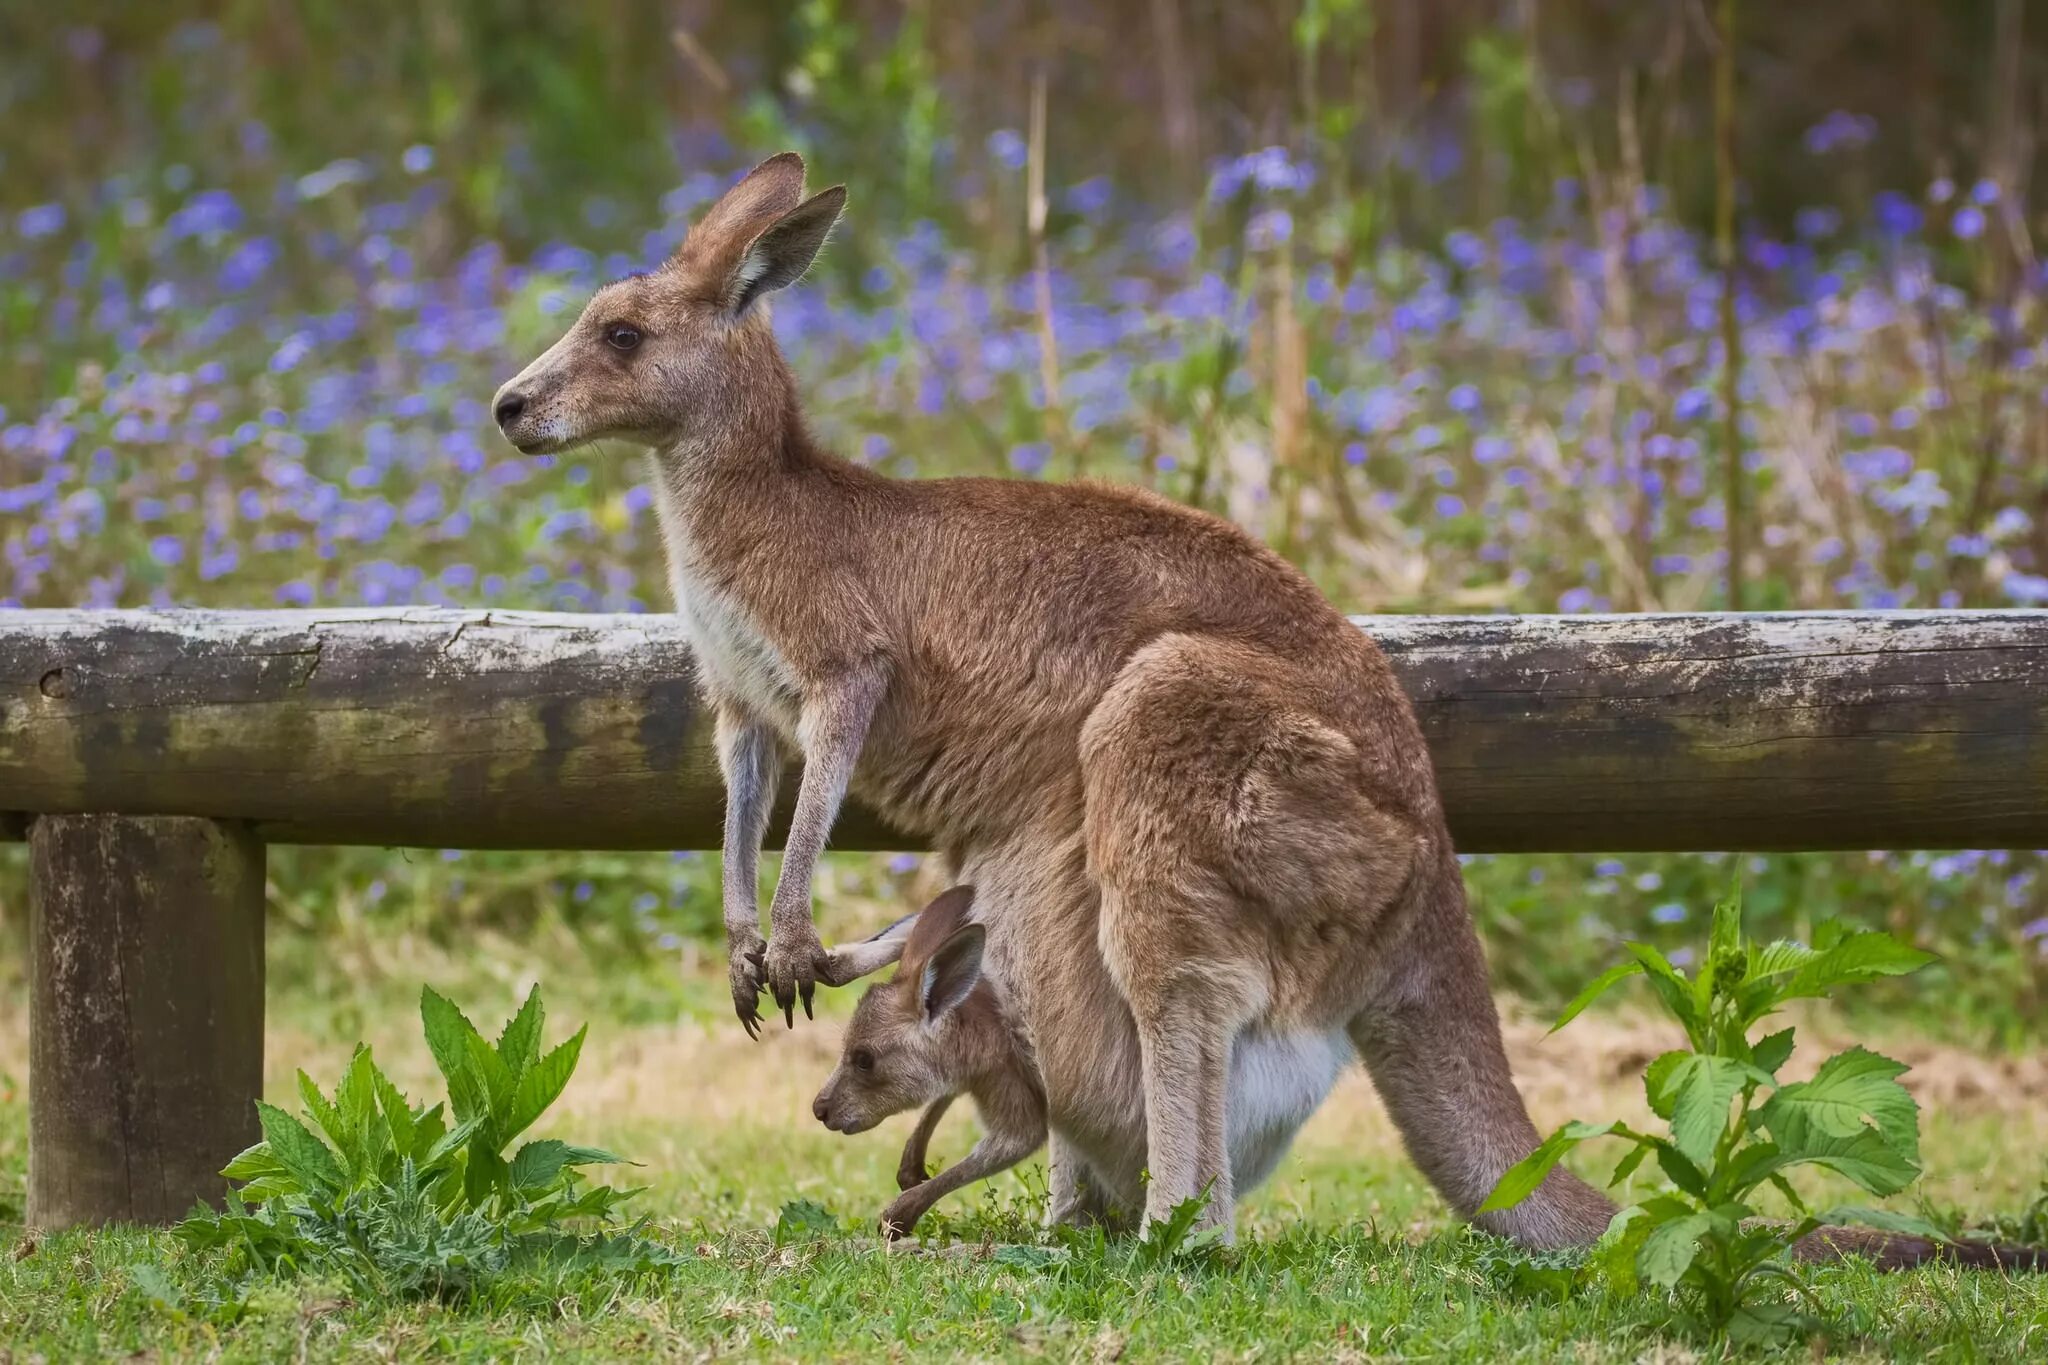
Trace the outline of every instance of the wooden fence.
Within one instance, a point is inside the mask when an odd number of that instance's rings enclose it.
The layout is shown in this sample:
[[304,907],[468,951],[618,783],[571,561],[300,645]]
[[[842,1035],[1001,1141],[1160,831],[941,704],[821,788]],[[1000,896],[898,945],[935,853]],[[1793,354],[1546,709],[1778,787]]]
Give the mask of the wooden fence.
[[[219,1189],[218,1166],[250,1140],[261,1071],[264,844],[274,842],[548,849],[716,848],[722,792],[680,630],[671,617],[406,610],[385,612],[0,612],[0,835],[32,842],[30,1221],[41,1226],[171,1219]],[[2048,612],[1361,618],[1393,659],[1427,731],[1454,834],[1465,851],[1759,850],[2048,846]],[[856,810],[834,836],[841,849],[911,846]]]

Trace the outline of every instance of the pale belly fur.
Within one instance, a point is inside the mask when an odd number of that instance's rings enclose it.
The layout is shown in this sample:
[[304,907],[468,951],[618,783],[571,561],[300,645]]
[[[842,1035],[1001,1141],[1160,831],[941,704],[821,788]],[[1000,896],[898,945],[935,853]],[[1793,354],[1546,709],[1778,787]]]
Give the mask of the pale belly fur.
[[[1240,1034],[1234,1046],[1226,1109],[1233,1190],[1240,1197],[1270,1178],[1301,1128],[1324,1102],[1343,1068],[1356,1054],[1345,1030],[1276,1034],[1254,1027]],[[1141,1096],[1133,1094],[1127,1111],[1129,1128],[1110,1143],[1061,1132],[1078,1150],[1097,1186],[1115,1202],[1132,1210],[1143,1206],[1144,1109]]]

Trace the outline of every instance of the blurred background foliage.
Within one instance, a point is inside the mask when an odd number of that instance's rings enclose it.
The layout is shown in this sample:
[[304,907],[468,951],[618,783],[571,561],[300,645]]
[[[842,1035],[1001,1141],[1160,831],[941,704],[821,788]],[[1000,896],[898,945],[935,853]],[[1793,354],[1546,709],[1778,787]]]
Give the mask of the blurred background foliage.
[[[2034,184],[2048,97],[2048,17],[2018,0],[1709,5],[1701,0],[1303,0],[1259,6],[1210,0],[800,0],[796,3],[489,0],[170,0],[52,6],[0,0],[0,606],[451,604],[646,611],[666,599],[646,493],[617,451],[523,460],[494,439],[482,402],[566,321],[595,280],[654,261],[735,171],[787,145],[854,190],[851,219],[813,282],[778,304],[777,321],[824,433],[848,454],[903,474],[1093,475],[1144,482],[1246,521],[1354,610],[1625,610],[1724,606],[1735,530],[1751,606],[1998,606],[2048,602],[2048,385]],[[278,917],[315,935],[392,922],[432,935],[570,927],[594,953],[657,958],[691,948],[718,923],[706,859],[278,849],[272,863]],[[1744,859],[1759,928],[1796,932],[1829,913],[1888,924],[1949,956],[1942,1006],[1971,1031],[2024,1040],[2048,997],[2048,901],[2039,853],[2001,851]],[[1541,998],[1579,979],[1624,936],[1686,940],[1735,867],[1728,857],[1474,858],[1468,869],[1503,984]],[[935,887],[920,859],[840,859],[826,901],[849,926]],[[1718,342],[1724,278],[1711,233],[1718,196],[1733,196],[1738,355]],[[1733,63],[1737,180],[1716,176],[1713,89],[1717,61]],[[1745,495],[1733,526],[1721,492],[1729,378]],[[19,925],[25,869],[0,850],[0,917]]]

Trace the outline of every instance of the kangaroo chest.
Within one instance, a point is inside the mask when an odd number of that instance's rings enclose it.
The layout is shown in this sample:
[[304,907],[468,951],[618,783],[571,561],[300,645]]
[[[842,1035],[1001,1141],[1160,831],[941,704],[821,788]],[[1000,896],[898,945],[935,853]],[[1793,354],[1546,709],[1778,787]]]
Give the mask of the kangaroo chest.
[[794,737],[801,710],[801,692],[795,672],[743,602],[709,572],[690,536],[683,518],[657,482],[657,509],[664,537],[672,596],[698,666],[714,694],[733,702],[748,713],[777,727],[787,739]]

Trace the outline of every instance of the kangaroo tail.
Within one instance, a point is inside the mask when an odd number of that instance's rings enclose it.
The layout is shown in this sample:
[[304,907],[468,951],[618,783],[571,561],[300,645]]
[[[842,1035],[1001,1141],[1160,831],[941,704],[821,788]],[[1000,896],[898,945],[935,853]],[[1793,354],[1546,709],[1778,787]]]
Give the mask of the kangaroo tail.
[[1853,1254],[1869,1259],[1880,1271],[1900,1271],[1928,1264],[1946,1264],[1964,1268],[2026,1273],[2048,1273],[2048,1249],[1976,1240],[1943,1241],[1925,1237],[1866,1228],[1827,1226],[1816,1230],[1794,1245],[1793,1252],[1799,1259],[1814,1262],[1834,1261]]

